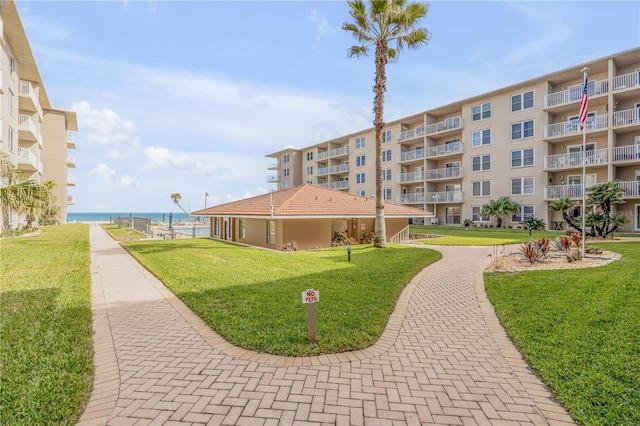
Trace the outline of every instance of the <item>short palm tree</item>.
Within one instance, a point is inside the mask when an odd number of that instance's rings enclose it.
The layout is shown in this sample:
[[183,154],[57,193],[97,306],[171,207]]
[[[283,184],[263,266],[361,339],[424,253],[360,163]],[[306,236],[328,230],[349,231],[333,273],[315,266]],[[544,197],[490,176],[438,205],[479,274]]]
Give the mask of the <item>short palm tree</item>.
[[[403,0],[393,0],[371,1],[368,9],[362,0],[353,0],[348,2],[350,13],[355,22],[342,24],[343,30],[351,32],[359,43],[349,49],[349,57],[367,56],[370,47],[375,46],[375,76],[373,89],[374,95],[373,108],[374,118],[376,167],[376,192],[375,247],[386,248],[386,231],[384,215],[383,183],[382,166],[382,131],[384,127],[384,94],[386,90],[386,66],[389,60],[396,60],[400,51],[405,46],[411,49],[417,48],[428,41],[429,33],[425,28],[415,28],[421,18],[425,17],[427,13],[427,6],[422,3],[408,3]],[[389,43],[396,44],[390,47]]]
[[481,214],[484,216],[495,216],[497,220],[496,226],[501,229],[502,225],[503,217],[508,215],[512,215],[518,212],[520,208],[519,204],[513,201],[509,197],[505,197],[501,197],[496,200],[492,200],[488,203],[482,206],[482,210]]
[[581,218],[575,218],[570,216],[569,212],[573,210],[576,206],[575,202],[569,198],[562,198],[554,200],[549,203],[549,209],[556,211],[560,211],[564,220],[568,223],[568,225],[574,228],[582,233]]
[[0,154],[0,207],[2,219],[2,225],[4,229],[8,221],[8,215],[11,210],[29,213],[31,206],[41,205],[48,202],[50,197],[50,193],[47,188],[32,180],[25,180],[22,172],[10,162],[6,154]]

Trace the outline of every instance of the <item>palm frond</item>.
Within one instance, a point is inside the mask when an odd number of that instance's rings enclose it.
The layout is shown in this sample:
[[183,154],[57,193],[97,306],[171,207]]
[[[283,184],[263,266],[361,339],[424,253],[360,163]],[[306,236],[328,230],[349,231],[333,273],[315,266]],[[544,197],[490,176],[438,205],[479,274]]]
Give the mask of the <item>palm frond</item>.
[[348,55],[349,57],[353,57],[368,56],[368,48],[365,46],[360,45],[362,46],[353,46],[348,49]]

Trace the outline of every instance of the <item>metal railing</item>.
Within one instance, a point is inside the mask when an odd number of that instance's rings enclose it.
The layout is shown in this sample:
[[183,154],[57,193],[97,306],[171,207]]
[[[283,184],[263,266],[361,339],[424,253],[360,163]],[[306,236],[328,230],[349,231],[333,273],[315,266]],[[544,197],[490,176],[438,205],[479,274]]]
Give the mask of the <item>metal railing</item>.
[[423,149],[421,150],[409,151],[403,152],[399,155],[398,160],[398,162],[402,162],[413,161],[423,159],[425,158],[425,154]]
[[636,124],[640,123],[640,108],[635,108],[619,111],[613,112],[613,127],[617,127],[629,125]]
[[409,225],[402,230],[401,231],[390,238],[389,239],[389,243],[392,244],[399,244],[397,245],[405,244],[410,241],[410,238]]
[[331,182],[329,184],[329,188],[332,189],[348,189],[349,187],[349,181],[347,180],[343,181]]
[[425,194],[423,193],[409,193],[405,194],[400,194],[398,199],[399,203],[404,204],[417,204],[424,203],[425,199]]
[[412,129],[400,132],[397,139],[398,142],[413,139],[420,137],[423,137],[425,133],[425,127],[426,126],[422,125]]
[[640,181],[621,181],[619,186],[625,190],[623,197],[628,198],[640,198]]
[[640,160],[640,145],[633,145],[621,146],[613,148],[613,162],[623,161],[627,161]]
[[436,123],[430,124],[426,126],[426,134],[428,135],[456,129],[461,129],[463,124],[463,120],[461,116],[454,117],[448,118],[443,121]]
[[442,192],[427,192],[426,197],[427,202],[434,203],[458,203],[463,201],[463,195],[462,191],[446,191]]
[[427,158],[437,157],[447,155],[462,153],[463,151],[463,146],[461,142],[452,142],[452,143],[430,147],[428,147]]
[[422,171],[415,171],[417,172],[413,172],[401,173],[398,177],[397,183],[421,182],[424,180],[424,172]]
[[279,182],[280,180],[280,176],[278,175],[274,175],[276,176],[268,176],[267,178],[267,182]]
[[[548,94],[544,96],[544,106],[545,108],[563,105],[569,103],[576,101],[581,99],[583,90],[583,83],[581,83],[560,91]],[[588,83],[588,96],[590,97],[608,94],[608,80],[595,80]]]
[[[582,198],[583,184],[571,184],[569,185],[552,185],[545,187],[544,195],[545,199],[551,200],[549,199],[574,198]],[[598,184],[596,183],[591,183],[586,185],[587,189],[591,186]]]
[[[572,152],[570,153],[545,156],[544,161],[544,169],[558,169],[582,166],[583,157],[582,152]],[[608,164],[608,152],[607,148],[590,151],[586,151],[584,158],[586,162],[586,165]]]
[[613,77],[613,92],[621,91],[624,90],[640,86],[640,71],[635,71],[630,73]]
[[[546,125],[544,131],[544,137],[547,138],[575,135],[581,133],[580,126],[580,122],[573,120],[563,122]],[[588,118],[585,123],[586,131],[588,132],[605,129],[608,127],[608,115],[597,115]]]
[[345,164],[341,164],[332,166],[329,167],[329,173],[340,173],[345,172],[349,170],[349,164],[347,163],[343,163]]
[[457,178],[463,178],[463,171],[462,167],[448,167],[450,168],[445,168],[429,170],[427,171],[426,180],[435,180]]

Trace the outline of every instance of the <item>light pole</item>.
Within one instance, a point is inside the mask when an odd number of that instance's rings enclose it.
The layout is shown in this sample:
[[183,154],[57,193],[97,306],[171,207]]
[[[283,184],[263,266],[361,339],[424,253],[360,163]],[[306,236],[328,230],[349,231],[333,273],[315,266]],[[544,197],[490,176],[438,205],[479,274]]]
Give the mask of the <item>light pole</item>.
[[205,210],[207,206],[207,197],[209,196],[208,192],[205,192],[204,199],[204,206]]
[[586,130],[588,119],[588,75],[589,67],[585,67],[580,71],[583,73],[584,83],[582,97],[580,107],[579,121],[581,122],[581,129],[583,133],[582,144],[582,241],[581,254],[583,259],[585,255],[586,231]]

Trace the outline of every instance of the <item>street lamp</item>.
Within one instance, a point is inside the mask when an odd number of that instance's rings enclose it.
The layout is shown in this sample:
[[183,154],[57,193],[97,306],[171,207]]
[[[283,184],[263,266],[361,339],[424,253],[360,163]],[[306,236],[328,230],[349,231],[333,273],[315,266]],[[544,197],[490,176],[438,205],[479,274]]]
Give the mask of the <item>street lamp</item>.
[[204,201],[204,206],[205,210],[207,206],[207,197],[209,196],[208,192],[205,192]]

